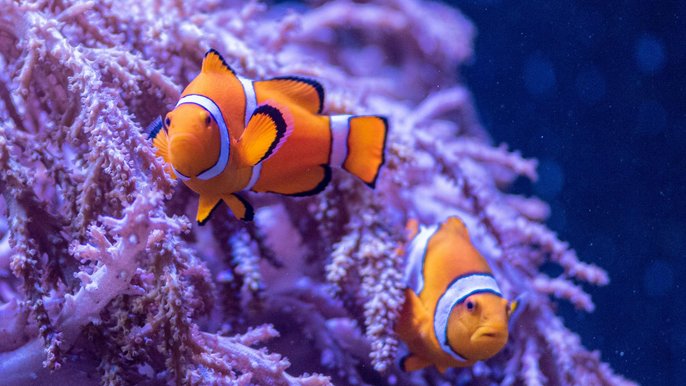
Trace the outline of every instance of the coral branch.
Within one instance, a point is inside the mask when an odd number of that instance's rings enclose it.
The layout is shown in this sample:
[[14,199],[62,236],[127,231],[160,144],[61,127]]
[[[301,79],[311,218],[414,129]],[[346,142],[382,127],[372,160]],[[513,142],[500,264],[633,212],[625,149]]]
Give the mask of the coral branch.
[[[608,273],[581,258],[543,224],[551,209],[539,199],[508,194],[508,188],[518,176],[535,180],[537,163],[504,145],[494,147],[480,124],[467,87],[459,82],[458,67],[471,56],[474,28],[458,10],[437,2],[412,0],[357,1],[334,0],[317,7],[249,2],[204,0],[40,1],[4,1],[0,18],[0,378],[3,384],[92,382],[95,373],[103,384],[236,384],[314,385],[327,384],[423,385],[432,384],[630,384],[602,362],[598,353],[588,351],[555,313],[556,301],[569,301],[581,312],[591,312],[595,306],[583,286],[609,284]],[[142,129],[173,106],[181,91],[198,72],[204,50],[217,48],[238,74],[257,79],[288,75],[313,76],[326,88],[325,114],[384,114],[390,125],[383,166],[373,191],[343,170],[335,170],[327,190],[311,198],[248,193],[256,208],[256,222],[247,226],[219,208],[205,227],[192,225],[198,198],[169,177]],[[504,294],[511,299],[524,293],[527,299],[503,352],[470,368],[402,373],[395,363],[403,345],[393,331],[403,301],[404,225],[412,217],[427,225],[441,221],[454,214],[465,220],[472,240],[489,262]],[[554,278],[543,274],[542,265],[558,265],[562,272]]]

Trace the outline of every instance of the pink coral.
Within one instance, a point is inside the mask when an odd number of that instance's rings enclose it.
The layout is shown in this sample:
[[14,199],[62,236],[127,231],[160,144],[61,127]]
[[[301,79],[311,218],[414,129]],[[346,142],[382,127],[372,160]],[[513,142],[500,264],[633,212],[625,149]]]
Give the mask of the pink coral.
[[[5,4],[0,20],[0,377],[8,385],[41,381],[115,384],[160,383],[195,384],[425,384],[449,381],[514,384],[630,384],[586,350],[555,314],[551,297],[568,300],[582,311],[593,311],[593,302],[578,284],[606,284],[609,278],[601,268],[580,261],[571,249],[540,223],[550,211],[540,200],[507,194],[505,190],[517,175],[534,179],[536,163],[503,146],[492,147],[474,112],[468,90],[456,81],[455,68],[471,55],[472,25],[456,10],[437,3],[400,0],[366,3],[339,0],[297,13],[253,3],[201,1],[120,1],[17,1]],[[324,194],[303,199],[256,194],[257,224],[241,224],[221,210],[205,228],[189,225],[196,197],[166,177],[161,160],[156,159],[142,127],[174,104],[182,87],[197,73],[203,52],[213,46],[242,74],[253,78],[290,74],[316,77],[327,87],[326,110],[332,113],[384,113],[392,124],[384,169],[374,192],[347,175],[337,174]],[[410,216],[431,224],[450,214],[459,214],[467,223],[476,243],[490,261],[505,294],[513,297],[525,292],[529,300],[514,328],[511,341],[501,354],[470,369],[453,369],[443,376],[432,370],[402,374],[394,363],[401,344],[392,330],[402,303],[403,225]],[[548,261],[563,267],[560,277],[550,278],[538,269]]]

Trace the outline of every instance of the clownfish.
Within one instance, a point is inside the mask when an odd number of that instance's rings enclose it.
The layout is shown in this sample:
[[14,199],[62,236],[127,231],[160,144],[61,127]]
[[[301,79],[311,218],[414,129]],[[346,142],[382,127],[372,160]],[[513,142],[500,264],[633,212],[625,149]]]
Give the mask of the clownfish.
[[341,168],[354,175],[373,188],[384,160],[385,141],[388,128],[386,119],[380,116],[322,115],[325,89],[315,80],[292,76],[256,81],[237,76],[217,51],[210,49],[204,57],[200,74],[186,87],[174,109],[166,115],[163,123],[153,124],[149,135],[158,154],[167,162],[167,172],[174,178],[178,178],[200,196],[196,219],[201,224],[207,221],[212,211],[223,201],[237,218],[247,221],[253,219],[254,209],[239,192],[268,192],[294,196],[314,195],[324,190],[330,181],[332,167]]
[[451,367],[468,367],[479,361],[492,357],[502,349],[508,340],[508,321],[518,305],[518,301],[508,302],[503,296],[488,264],[471,243],[466,226],[458,217],[451,217],[442,223],[419,230],[415,220],[408,221],[409,245],[406,250],[407,264],[404,274],[406,299],[395,328],[398,335],[408,348],[409,354],[400,359],[400,368],[405,371],[414,371],[433,365],[442,372]]

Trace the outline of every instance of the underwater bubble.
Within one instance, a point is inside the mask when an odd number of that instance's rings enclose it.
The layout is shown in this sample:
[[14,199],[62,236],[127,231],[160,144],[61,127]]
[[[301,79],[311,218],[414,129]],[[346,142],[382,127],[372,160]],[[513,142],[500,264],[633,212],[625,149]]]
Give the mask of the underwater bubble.
[[664,67],[665,57],[665,52],[664,45],[660,39],[649,34],[645,34],[637,40],[635,50],[635,58],[640,71],[646,74],[653,74],[659,71]]
[[546,160],[544,159],[540,161],[538,169],[539,178],[534,187],[535,193],[542,198],[549,200],[558,195],[562,189],[564,181],[564,174],[558,163],[552,160]]
[[541,53],[534,53],[528,57],[524,65],[523,76],[525,86],[528,92],[533,95],[542,95],[548,93],[554,89],[556,82],[556,77],[553,63]]
[[652,263],[645,272],[643,280],[643,286],[647,295],[656,297],[665,295],[672,288],[674,280],[672,267],[670,263],[662,260],[657,260]]
[[591,104],[597,103],[605,96],[606,90],[606,85],[605,76],[598,70],[594,66],[580,72],[576,77],[575,86],[577,94],[582,100]]
[[648,100],[641,103],[638,110],[637,125],[636,132],[640,134],[653,135],[658,134],[664,130],[667,124],[667,113],[662,104],[655,100]]

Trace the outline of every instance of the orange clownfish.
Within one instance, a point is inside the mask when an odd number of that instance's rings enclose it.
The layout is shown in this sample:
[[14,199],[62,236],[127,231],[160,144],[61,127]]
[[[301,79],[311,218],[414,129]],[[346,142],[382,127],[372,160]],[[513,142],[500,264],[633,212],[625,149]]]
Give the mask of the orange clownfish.
[[199,195],[199,204],[196,219],[201,225],[208,219],[213,209],[222,201],[226,203],[236,217],[243,220],[251,220],[254,214],[252,205],[238,193],[243,191],[266,192],[297,196],[313,195],[322,191],[331,180],[331,167],[339,167],[351,173],[373,188],[384,160],[384,150],[387,131],[387,120],[381,116],[321,115],[324,99],[324,90],[317,81],[298,77],[282,77],[259,81],[242,78],[231,69],[217,51],[211,49],[205,55],[200,74],[186,87],[174,109],[149,133],[157,152],[168,164],[168,171],[174,178],[178,178]]
[[407,262],[404,278],[407,287],[405,291],[406,298],[395,329],[410,351],[399,363],[404,371],[414,371],[433,365],[442,372],[451,367],[465,367],[473,365],[477,361],[492,357],[502,349],[508,340],[508,320],[517,306],[517,302],[508,302],[503,296],[488,264],[471,243],[466,227],[458,217],[450,217],[441,224],[419,230],[416,220],[408,222],[408,230],[412,235],[406,252]]

